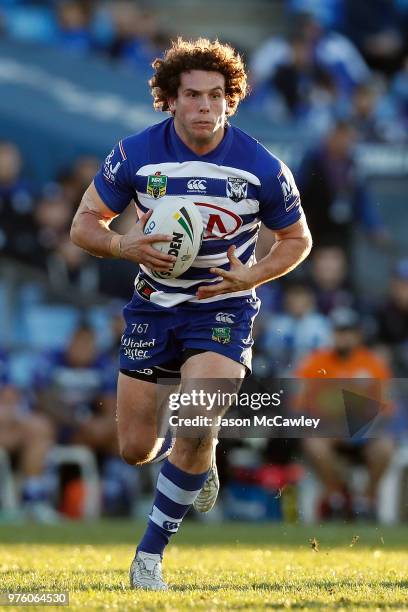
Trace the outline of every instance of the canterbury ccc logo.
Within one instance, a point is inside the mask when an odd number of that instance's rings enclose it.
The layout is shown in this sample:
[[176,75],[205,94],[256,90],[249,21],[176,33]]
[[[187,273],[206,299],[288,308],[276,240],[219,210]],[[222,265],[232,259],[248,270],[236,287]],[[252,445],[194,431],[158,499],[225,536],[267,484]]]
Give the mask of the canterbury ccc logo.
[[174,532],[178,530],[179,524],[178,522],[164,521],[163,524],[163,528],[167,530],[167,531],[171,531]]
[[188,181],[187,186],[189,190],[194,191],[206,191],[206,180],[200,179],[192,179]]
[[193,245],[194,234],[193,225],[189,215],[183,206],[179,211],[175,212],[173,216],[183,228],[187,234],[190,240]]
[[221,313],[217,313],[216,317],[216,321],[219,322],[231,324],[235,323],[234,322],[233,318],[234,319],[236,315],[228,313],[224,313],[220,312]]

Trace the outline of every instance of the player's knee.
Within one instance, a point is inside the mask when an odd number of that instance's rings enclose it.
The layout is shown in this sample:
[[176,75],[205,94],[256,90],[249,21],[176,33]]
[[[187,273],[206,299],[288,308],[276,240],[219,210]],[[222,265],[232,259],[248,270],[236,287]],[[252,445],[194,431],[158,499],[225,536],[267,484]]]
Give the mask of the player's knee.
[[120,454],[122,458],[127,464],[132,465],[141,465],[149,462],[151,457],[152,448],[151,445],[140,443],[136,443],[133,441],[124,441],[120,446]]
[[181,459],[194,459],[202,454],[207,454],[212,450],[213,444],[213,438],[209,437],[203,437],[201,438],[178,438],[175,445],[174,450],[175,454]]
[[24,433],[26,437],[30,440],[30,443],[35,443],[36,441],[43,442],[47,440],[50,441],[54,440],[55,436],[55,430],[53,425],[50,420],[46,417],[42,415],[38,414],[39,415],[32,415],[24,424]]
[[303,450],[309,455],[316,457],[325,457],[331,449],[333,445],[333,441],[331,439],[315,438],[307,438],[302,441]]

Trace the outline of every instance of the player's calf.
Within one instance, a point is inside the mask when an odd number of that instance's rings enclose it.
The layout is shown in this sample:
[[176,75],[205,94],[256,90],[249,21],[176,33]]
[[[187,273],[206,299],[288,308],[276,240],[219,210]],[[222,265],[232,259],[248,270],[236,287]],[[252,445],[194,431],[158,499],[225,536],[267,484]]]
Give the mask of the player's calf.
[[211,461],[213,446],[213,442],[214,438],[210,436],[190,438],[180,437],[176,439],[175,444],[170,456],[172,463],[182,470],[192,473],[198,473],[203,472],[209,468]]

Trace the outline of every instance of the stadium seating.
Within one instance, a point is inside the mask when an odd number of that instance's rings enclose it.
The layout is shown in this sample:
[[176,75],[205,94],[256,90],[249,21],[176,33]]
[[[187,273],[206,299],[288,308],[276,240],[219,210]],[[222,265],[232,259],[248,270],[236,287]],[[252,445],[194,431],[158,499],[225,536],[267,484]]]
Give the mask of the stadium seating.
[[12,474],[8,453],[0,447],[0,509],[7,512],[16,510],[17,506],[17,500],[14,480]]
[[396,523],[407,519],[406,502],[406,498],[404,500],[404,495],[406,496],[406,487],[408,476],[408,445],[404,444],[397,449],[390,466],[383,478],[380,487],[378,512],[380,522],[386,524]]
[[24,339],[24,344],[32,349],[41,351],[42,350],[59,349],[64,347],[74,330],[79,319],[79,311],[75,308],[69,305],[33,304],[23,310],[22,317],[22,328],[21,333]]
[[48,458],[50,466],[57,468],[64,464],[76,464],[80,471],[80,475],[85,487],[85,494],[84,503],[82,511],[83,518],[92,519],[96,518],[100,516],[100,484],[95,456],[92,451],[83,446],[55,446],[51,451]]

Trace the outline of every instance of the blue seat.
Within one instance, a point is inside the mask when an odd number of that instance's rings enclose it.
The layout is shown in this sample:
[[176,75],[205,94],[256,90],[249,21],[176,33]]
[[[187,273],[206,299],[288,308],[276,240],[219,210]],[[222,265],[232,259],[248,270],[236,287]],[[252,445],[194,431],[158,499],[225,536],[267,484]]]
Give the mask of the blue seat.
[[10,380],[12,384],[20,388],[26,389],[30,389],[33,379],[33,371],[36,360],[35,355],[33,351],[25,350],[13,351],[9,357],[9,367]]
[[75,307],[67,305],[33,304],[23,308],[22,315],[22,322],[21,337],[24,338],[24,344],[32,349],[41,351],[46,350],[60,349],[66,346],[78,323],[80,316],[79,312]]
[[95,331],[99,349],[104,350],[109,348],[112,341],[111,318],[109,310],[107,306],[94,306],[89,309],[87,319],[88,323]]

